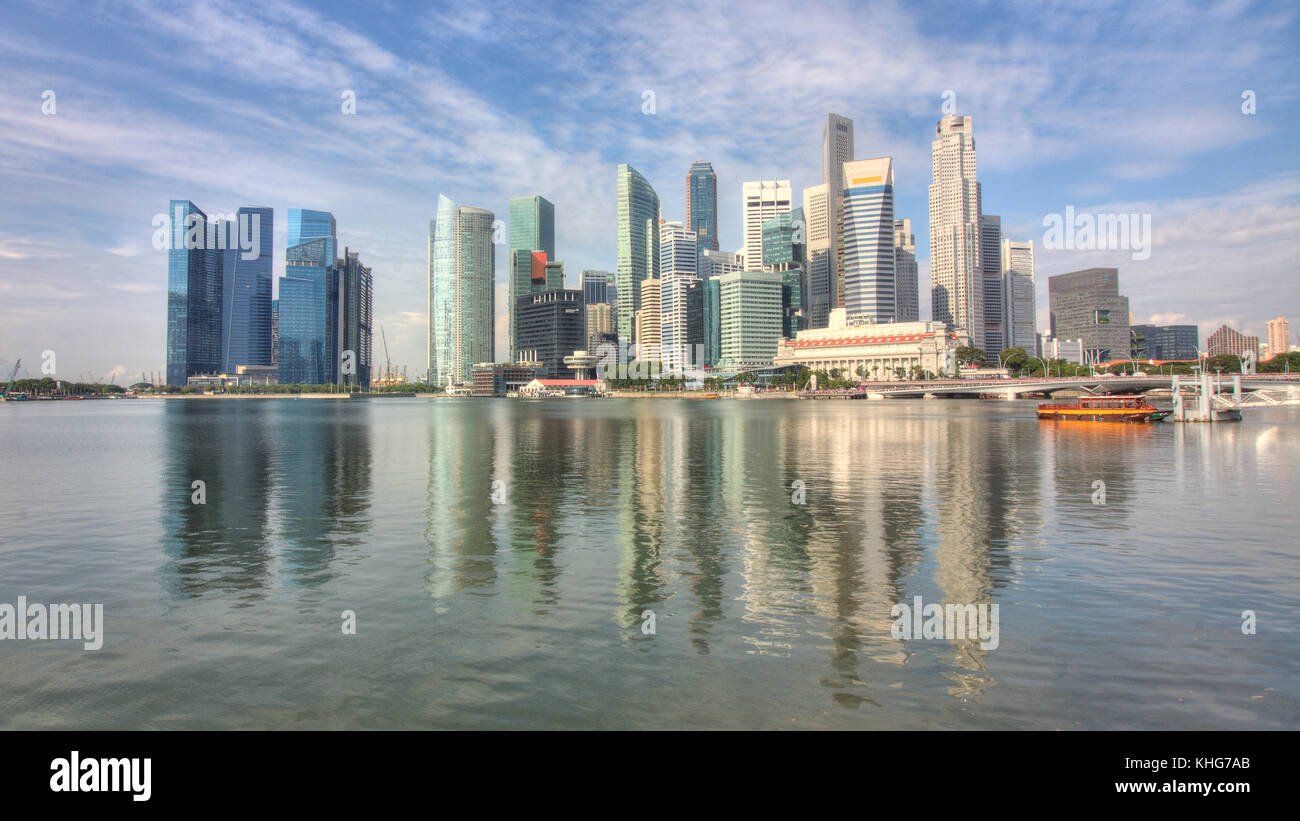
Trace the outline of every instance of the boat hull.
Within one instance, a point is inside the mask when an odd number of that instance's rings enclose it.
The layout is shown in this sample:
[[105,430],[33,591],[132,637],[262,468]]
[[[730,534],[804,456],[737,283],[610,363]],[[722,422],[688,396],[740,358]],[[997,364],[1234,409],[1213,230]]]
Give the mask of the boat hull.
[[1152,410],[1113,409],[1039,409],[1038,414],[1039,419],[1071,420],[1076,421],[1121,422],[1135,422],[1140,423],[1152,421],[1158,421],[1168,414]]

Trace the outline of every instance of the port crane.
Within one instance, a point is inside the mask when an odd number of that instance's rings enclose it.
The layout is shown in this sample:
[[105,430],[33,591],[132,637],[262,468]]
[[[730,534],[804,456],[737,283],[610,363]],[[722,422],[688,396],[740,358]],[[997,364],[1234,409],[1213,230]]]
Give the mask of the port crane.
[[[13,387],[17,372],[21,364],[20,357],[14,364],[8,379],[6,389],[3,395],[0,399],[8,400],[13,395]],[[22,398],[26,398],[24,395]]]

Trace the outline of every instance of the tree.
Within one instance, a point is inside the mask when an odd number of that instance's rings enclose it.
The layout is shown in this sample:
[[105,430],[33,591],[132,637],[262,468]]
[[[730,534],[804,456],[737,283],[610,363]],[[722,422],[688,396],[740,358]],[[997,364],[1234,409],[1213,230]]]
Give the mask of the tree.
[[960,364],[973,365],[985,361],[987,357],[984,351],[980,349],[968,346],[961,346],[956,351],[956,359]]
[[1009,370],[1018,374],[1026,365],[1030,361],[1029,356],[1023,348],[1018,346],[1004,349],[1000,353],[999,358],[1004,366]]

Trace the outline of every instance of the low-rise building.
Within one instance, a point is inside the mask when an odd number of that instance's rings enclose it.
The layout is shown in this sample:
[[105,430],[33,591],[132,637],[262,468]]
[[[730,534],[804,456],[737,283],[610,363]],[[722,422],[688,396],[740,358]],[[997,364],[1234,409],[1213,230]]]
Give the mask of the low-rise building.
[[775,360],[775,366],[796,365],[818,371],[842,370],[846,378],[897,379],[900,368],[906,379],[912,379],[915,366],[934,375],[951,368],[956,349],[970,343],[965,333],[951,332],[945,323],[934,321],[847,326],[843,308],[830,311],[829,328],[798,331],[795,339],[781,339]]
[[537,378],[543,371],[535,366],[528,364],[479,363],[474,365],[471,374],[471,386],[470,395],[477,397],[502,397],[513,391],[517,391]]

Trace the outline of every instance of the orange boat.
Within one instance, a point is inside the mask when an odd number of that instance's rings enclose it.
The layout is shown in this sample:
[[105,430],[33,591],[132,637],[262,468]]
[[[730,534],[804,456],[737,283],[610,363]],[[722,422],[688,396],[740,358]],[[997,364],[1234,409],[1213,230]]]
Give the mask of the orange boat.
[[1039,403],[1038,408],[1038,418],[1043,419],[1122,422],[1148,422],[1162,420],[1172,412],[1167,410],[1161,410],[1149,404],[1140,396],[1089,396],[1080,398],[1071,403]]

